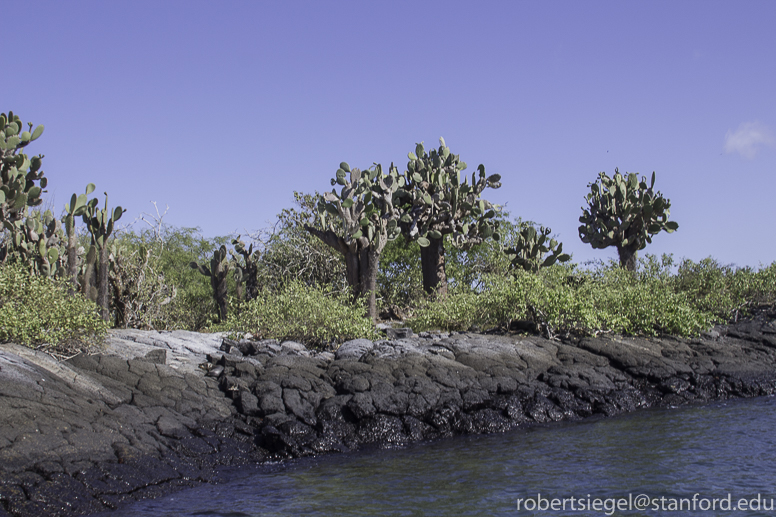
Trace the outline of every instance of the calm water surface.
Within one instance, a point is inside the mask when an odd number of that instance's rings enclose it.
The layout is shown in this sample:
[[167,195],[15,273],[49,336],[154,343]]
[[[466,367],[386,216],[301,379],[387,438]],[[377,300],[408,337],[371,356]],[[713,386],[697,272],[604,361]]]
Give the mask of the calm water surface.
[[[646,411],[615,418],[539,427],[502,434],[451,439],[388,450],[376,450],[268,465],[238,472],[229,483],[202,486],[106,514],[114,517],[145,516],[240,516],[437,515],[441,516],[504,515],[776,515],[776,511],[701,511],[704,498],[726,498],[729,492],[734,506],[740,498],[752,499],[759,494],[767,507],[776,493],[776,399],[769,397],[680,409]],[[600,510],[581,510],[579,498],[592,504],[595,498],[628,498],[628,494],[667,498],[661,503],[666,510],[616,511],[612,502],[600,501]],[[536,511],[537,494],[546,499],[567,498],[566,511]],[[671,498],[691,498],[698,493],[695,513],[687,506],[671,511]],[[526,508],[516,509],[519,498],[533,498]],[[578,498],[572,511],[570,497]]]

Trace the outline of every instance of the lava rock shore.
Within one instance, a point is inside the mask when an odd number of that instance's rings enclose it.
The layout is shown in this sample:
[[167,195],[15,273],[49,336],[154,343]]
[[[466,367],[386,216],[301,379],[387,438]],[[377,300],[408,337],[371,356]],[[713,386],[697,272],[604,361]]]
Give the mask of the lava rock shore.
[[391,340],[345,342],[336,352],[314,352],[295,342],[229,340],[218,334],[116,330],[110,333],[104,355],[79,356],[62,363],[19,345],[0,345],[0,516],[81,515],[116,507],[133,500],[158,496],[178,488],[222,479],[222,467],[376,446],[387,447],[461,434],[501,432],[525,425],[612,415],[649,407],[669,407],[737,397],[767,396],[776,392],[776,323],[772,317],[763,316],[734,325],[719,327],[697,339],[602,336],[565,342],[548,340],[537,336],[427,333],[416,336],[390,331]]

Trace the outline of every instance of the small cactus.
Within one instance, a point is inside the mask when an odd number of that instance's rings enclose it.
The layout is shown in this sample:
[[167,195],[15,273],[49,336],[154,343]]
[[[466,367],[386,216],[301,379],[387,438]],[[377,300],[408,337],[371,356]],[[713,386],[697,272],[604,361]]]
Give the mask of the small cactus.
[[109,270],[110,266],[108,238],[112,234],[115,222],[119,220],[125,210],[118,206],[112,212],[108,208],[108,195],[105,191],[105,206],[101,211],[98,207],[98,201],[95,197],[85,204],[82,214],[83,221],[91,235],[92,241],[99,256],[99,265],[97,287],[97,303],[101,310],[102,318],[106,321],[110,319],[109,280]]
[[562,253],[562,244],[550,237],[552,230],[543,226],[538,229],[532,224],[525,224],[519,231],[516,237],[515,245],[511,248],[504,250],[511,261],[513,267],[518,267],[534,274],[544,267],[548,267],[558,262],[566,262],[571,259],[570,255]]
[[202,264],[192,261],[189,265],[192,269],[196,269],[202,274],[210,278],[214,299],[218,307],[219,322],[225,322],[227,319],[227,276],[229,268],[229,262],[227,256],[227,250],[225,245],[221,245],[219,249],[215,250],[209,264]]
[[229,250],[234,260],[234,271],[238,294],[238,299],[243,300],[243,283],[245,286],[245,295],[247,300],[251,300],[257,297],[259,289],[258,282],[258,262],[259,250],[254,251],[252,243],[248,248],[239,236],[231,242],[235,250],[243,259],[242,264],[233,251]]

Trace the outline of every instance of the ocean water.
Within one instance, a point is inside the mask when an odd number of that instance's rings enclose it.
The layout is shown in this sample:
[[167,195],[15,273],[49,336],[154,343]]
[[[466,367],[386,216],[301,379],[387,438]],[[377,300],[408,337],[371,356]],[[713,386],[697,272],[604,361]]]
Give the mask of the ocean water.
[[643,515],[776,515],[776,399],[768,397],[677,409],[643,411],[618,417],[527,428],[501,434],[453,438],[392,449],[377,449],[259,466],[232,472],[230,482],[185,490],[160,499],[139,502],[106,515],[119,516],[339,516],[350,515],[383,516]]

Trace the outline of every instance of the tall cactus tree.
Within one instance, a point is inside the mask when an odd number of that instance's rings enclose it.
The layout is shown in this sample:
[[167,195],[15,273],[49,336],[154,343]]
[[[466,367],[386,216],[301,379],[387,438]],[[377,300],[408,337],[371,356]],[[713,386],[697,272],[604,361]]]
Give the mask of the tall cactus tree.
[[109,253],[109,237],[113,231],[115,222],[119,220],[125,210],[118,206],[111,212],[108,207],[108,195],[105,191],[105,206],[101,211],[98,207],[98,199],[94,198],[87,203],[82,215],[83,221],[92,237],[92,244],[96,247],[99,257],[99,264],[97,288],[97,303],[101,310],[101,316],[106,321],[110,320],[109,279],[109,270],[110,266]]
[[406,238],[417,241],[420,245],[424,290],[428,293],[436,293],[443,297],[447,292],[447,281],[445,269],[444,238],[449,234],[451,243],[458,248],[467,249],[491,237],[499,241],[498,222],[494,218],[499,207],[480,197],[485,188],[499,189],[501,177],[497,174],[486,177],[484,164],[479,165],[477,172],[471,175],[471,184],[463,173],[467,166],[465,162],[460,161],[459,155],[452,154],[441,137],[439,148],[426,152],[423,143],[416,144],[415,152],[408,154],[409,161],[405,175],[405,185],[398,193],[403,203],[401,221],[402,231]]
[[229,269],[229,264],[226,246],[222,244],[219,249],[215,250],[209,264],[202,264],[192,261],[189,265],[192,269],[196,269],[202,274],[210,278],[211,287],[213,291],[213,296],[218,308],[219,323],[227,321],[227,277]]
[[[37,226],[34,222],[26,223],[28,208],[42,204],[41,195],[48,182],[41,169],[43,154],[30,158],[20,151],[43,134],[44,126],[40,125],[32,130],[33,123],[28,123],[29,130],[23,130],[23,123],[17,115],[10,111],[6,113],[0,113],[0,222],[10,235],[10,239],[0,250],[0,260],[5,260],[21,247],[23,254],[28,244],[38,250],[40,239],[31,244],[26,238],[31,230],[36,233],[30,226]],[[42,257],[46,260],[48,251],[44,249]]]
[[532,273],[538,272],[541,268],[550,266],[558,262],[566,262],[571,259],[570,255],[562,253],[562,244],[550,237],[552,230],[541,225],[538,229],[532,224],[525,224],[517,234],[514,247],[504,250],[510,259],[513,267],[520,268]]
[[387,242],[396,238],[400,233],[398,222],[400,214],[394,203],[398,192],[404,181],[392,163],[388,174],[384,174],[379,163],[364,171],[357,168],[351,168],[346,162],[342,162],[330,184],[342,186],[339,192],[335,189],[322,195],[317,204],[322,230],[305,224],[307,231],[344,256],[346,267],[346,277],[355,297],[366,297],[369,317],[375,322],[377,317],[376,298],[376,282],[380,256]]
[[612,178],[602,171],[596,181],[587,185],[591,192],[585,196],[588,207],[582,207],[583,214],[579,219],[579,236],[583,242],[591,244],[594,249],[603,249],[613,245],[617,248],[621,267],[634,272],[637,265],[637,252],[652,242],[652,236],[663,230],[670,234],[678,228],[678,223],[667,220],[670,215],[670,201],[654,190],[655,173],[653,172],[649,185],[643,175],[640,182],[636,173],[631,173],[624,176],[616,169]]

